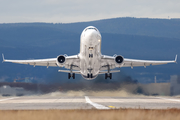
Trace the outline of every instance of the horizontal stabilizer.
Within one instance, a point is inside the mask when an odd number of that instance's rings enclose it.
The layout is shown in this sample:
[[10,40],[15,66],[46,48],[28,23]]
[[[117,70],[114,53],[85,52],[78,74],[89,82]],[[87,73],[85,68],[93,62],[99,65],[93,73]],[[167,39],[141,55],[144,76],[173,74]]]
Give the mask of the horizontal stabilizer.
[[[120,70],[112,70],[114,71],[109,71],[109,73],[113,73],[120,72]],[[108,71],[100,71],[99,74],[103,74],[108,73]]]
[[[71,73],[71,72],[70,70],[58,70],[58,72],[60,72]],[[82,73],[79,71],[72,71],[72,72],[73,73],[80,74]]]

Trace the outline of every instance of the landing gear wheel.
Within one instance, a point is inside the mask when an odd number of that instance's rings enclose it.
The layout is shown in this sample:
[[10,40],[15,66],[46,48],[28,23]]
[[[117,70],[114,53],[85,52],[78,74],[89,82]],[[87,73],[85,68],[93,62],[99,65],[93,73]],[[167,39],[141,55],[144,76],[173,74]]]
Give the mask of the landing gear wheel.
[[87,78],[91,77],[89,76],[91,75],[87,74]]
[[112,73],[110,73],[109,76],[110,79],[112,79]]
[[108,75],[107,77],[107,73],[105,73],[105,79],[107,79]]
[[93,58],[93,54],[89,54],[89,58]]
[[75,78],[75,72],[74,74],[73,72],[71,76],[71,73],[69,73],[68,74],[68,79],[70,79],[72,77],[74,80]]
[[112,79],[112,73],[107,74],[109,73],[105,73],[105,79],[109,78]]
[[69,72],[68,74],[68,79],[72,78],[71,77],[71,74]]
[[93,75],[91,73],[90,77],[93,78]]
[[75,79],[75,73],[72,74],[73,79]]

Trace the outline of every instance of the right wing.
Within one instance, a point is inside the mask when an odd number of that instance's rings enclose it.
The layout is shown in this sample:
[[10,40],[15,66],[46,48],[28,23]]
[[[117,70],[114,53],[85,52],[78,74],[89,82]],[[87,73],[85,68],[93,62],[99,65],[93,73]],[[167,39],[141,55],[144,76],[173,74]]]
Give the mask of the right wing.
[[152,65],[159,65],[171,63],[176,63],[177,59],[177,55],[176,54],[175,60],[167,61],[160,61],[146,60],[130,59],[125,58],[123,59],[123,63],[121,64],[116,63],[115,58],[117,57],[115,56],[109,56],[103,55],[101,59],[101,70],[108,70],[108,68],[109,66],[109,69],[113,69],[119,67],[117,68],[124,67],[131,67],[131,68],[139,66],[144,66],[144,67]]
[[131,67],[144,66],[144,67],[152,65],[159,65],[171,63],[175,63],[177,58],[177,55],[175,59],[176,60],[166,61],[158,61],[144,60],[130,59],[124,59],[124,62],[123,67]]

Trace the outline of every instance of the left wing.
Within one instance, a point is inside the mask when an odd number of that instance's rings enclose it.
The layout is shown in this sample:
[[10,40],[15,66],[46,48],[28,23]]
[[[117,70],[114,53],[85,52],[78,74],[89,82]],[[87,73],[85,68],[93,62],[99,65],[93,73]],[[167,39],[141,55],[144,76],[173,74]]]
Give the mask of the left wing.
[[121,56],[123,60],[122,63],[117,63],[115,59],[116,59],[117,56],[109,56],[103,55],[101,59],[101,70],[104,70],[113,69],[117,67],[131,67],[131,68],[139,66],[144,66],[144,67],[152,65],[159,65],[171,63],[176,63],[177,59],[177,55],[176,54],[175,60],[167,61],[156,61],[146,60],[130,59],[124,58]]
[[[47,66],[47,69],[50,65],[52,67],[56,67],[58,66],[57,62],[57,58],[40,59],[30,60],[9,60],[5,59],[3,54],[2,53],[3,61],[4,62],[10,62],[14,63],[23,64],[33,65],[34,67],[37,66]],[[72,56],[65,56],[66,62],[60,66],[58,67],[64,67],[68,69],[72,68],[73,69],[78,70],[79,66],[79,59],[78,55],[74,55]]]
[[35,66],[33,67],[38,66],[48,66],[46,67],[53,66],[53,67],[57,66],[56,62],[56,58],[51,58],[49,59],[43,59],[29,60],[9,60],[3,59],[3,62],[9,62],[21,64],[27,64]]

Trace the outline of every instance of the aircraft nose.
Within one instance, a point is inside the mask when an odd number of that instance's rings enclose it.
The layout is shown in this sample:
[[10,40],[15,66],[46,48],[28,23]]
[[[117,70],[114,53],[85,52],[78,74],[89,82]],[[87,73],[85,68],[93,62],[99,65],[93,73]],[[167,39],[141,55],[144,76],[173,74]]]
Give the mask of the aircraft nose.
[[89,38],[90,39],[95,39],[97,36],[97,31],[93,30],[89,30],[87,31],[85,36]]
[[88,44],[91,46],[93,46],[97,44],[97,38],[98,36],[97,31],[93,30],[89,30],[86,34],[86,37],[88,41]]

